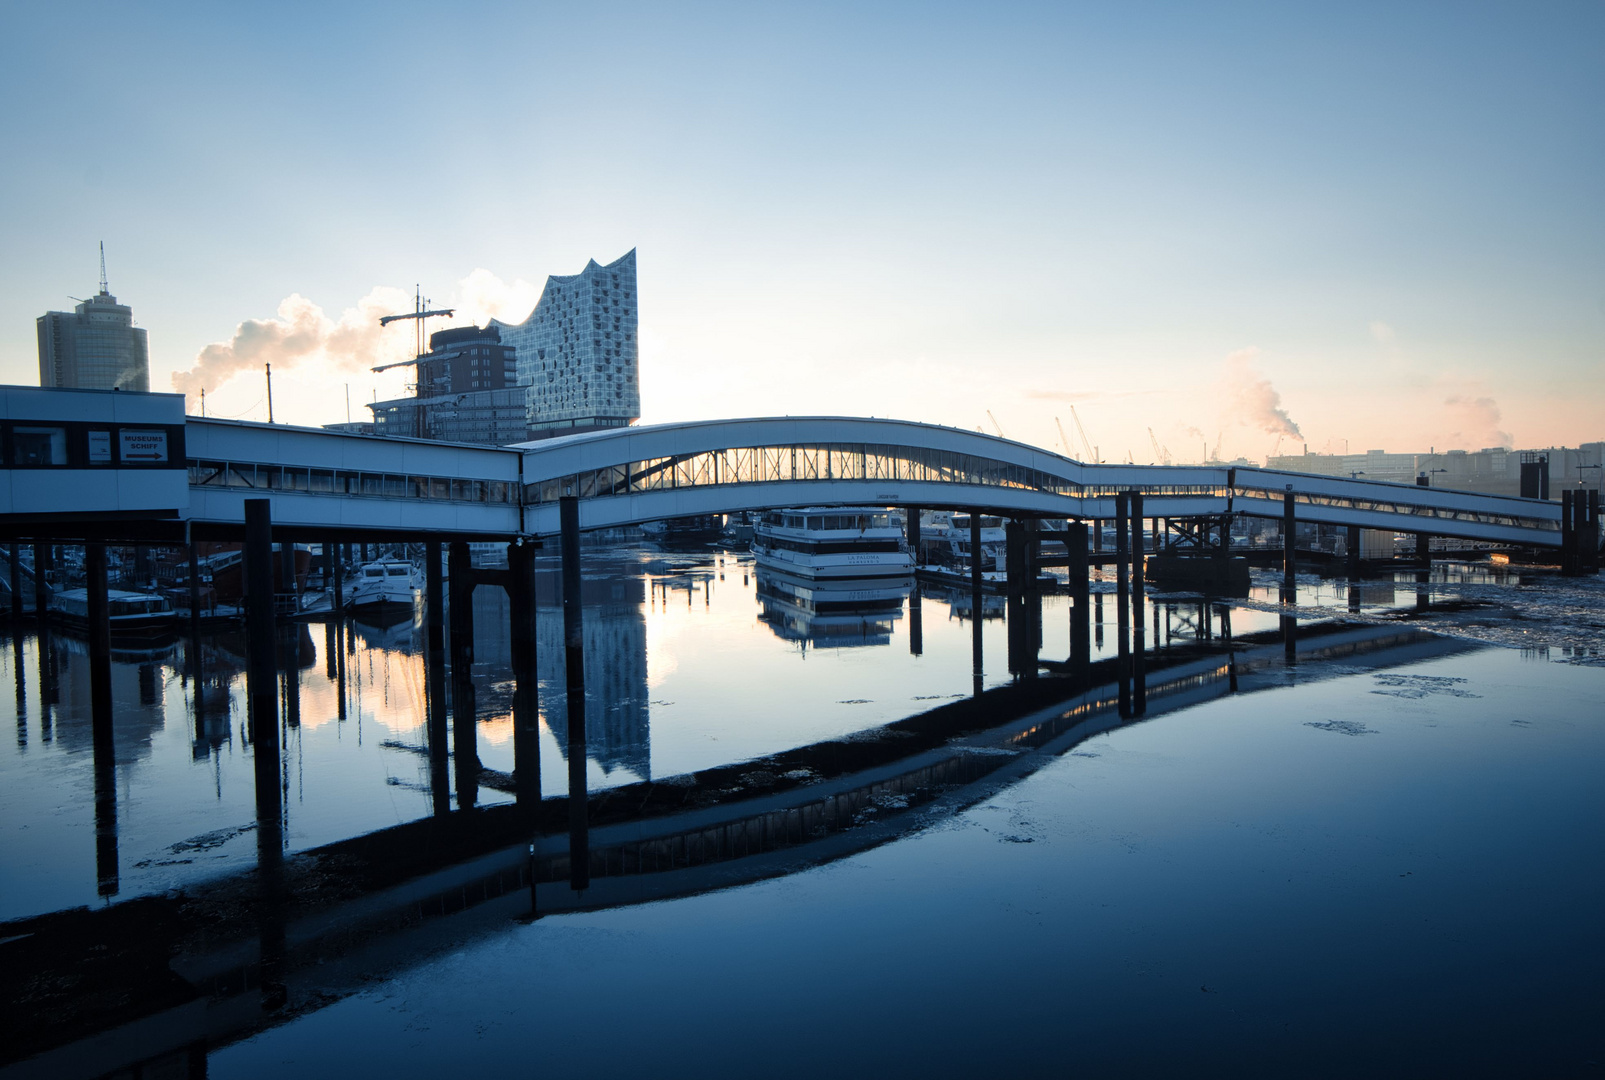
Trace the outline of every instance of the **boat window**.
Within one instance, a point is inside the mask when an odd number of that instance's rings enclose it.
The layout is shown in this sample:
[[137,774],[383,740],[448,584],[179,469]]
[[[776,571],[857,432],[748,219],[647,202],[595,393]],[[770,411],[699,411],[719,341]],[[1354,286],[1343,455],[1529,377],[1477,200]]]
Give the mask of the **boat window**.
[[13,440],[14,462],[19,466],[67,465],[65,429],[60,427],[20,426],[14,428]]
[[807,528],[816,530],[822,528],[821,518],[812,516],[807,519]]
[[389,576],[393,576],[404,577],[409,576],[409,568],[404,566],[391,566],[386,569]]
[[384,577],[384,571],[380,568],[368,568],[363,571],[365,577],[376,578]]

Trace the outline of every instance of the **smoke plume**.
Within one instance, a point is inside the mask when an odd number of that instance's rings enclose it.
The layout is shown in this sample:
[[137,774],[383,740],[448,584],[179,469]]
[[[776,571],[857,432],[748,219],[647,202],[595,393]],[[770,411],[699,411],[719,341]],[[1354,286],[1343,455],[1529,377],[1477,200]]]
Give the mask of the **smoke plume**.
[[[191,369],[173,374],[172,387],[192,398],[203,388],[212,391],[242,373],[260,374],[265,363],[286,371],[313,363],[330,375],[337,371],[360,372],[381,364],[411,359],[416,340],[412,322],[380,327],[380,317],[414,310],[414,296],[397,287],[377,286],[336,320],[328,316],[321,307],[296,293],[281,302],[273,319],[248,319],[237,325],[231,340],[210,344],[200,351]],[[520,321],[534,308],[540,289],[521,279],[508,283],[481,267],[459,281],[451,299],[430,306],[455,308],[453,325],[484,324],[492,317]],[[429,330],[441,329],[446,323],[430,323]]]
[[191,397],[203,388],[213,390],[244,371],[259,372],[267,362],[286,370],[314,361],[337,370],[364,370],[383,363],[410,358],[415,341],[408,328],[382,329],[379,317],[412,309],[414,299],[399,288],[375,287],[337,320],[326,315],[322,308],[296,293],[281,302],[274,318],[241,321],[229,341],[212,343],[201,350],[192,369],[172,375],[173,388]]
[[1224,376],[1230,419],[1247,426],[1257,428],[1268,434],[1301,438],[1301,430],[1282,406],[1279,392],[1255,368],[1253,362],[1259,351],[1256,347],[1237,351],[1227,356]]

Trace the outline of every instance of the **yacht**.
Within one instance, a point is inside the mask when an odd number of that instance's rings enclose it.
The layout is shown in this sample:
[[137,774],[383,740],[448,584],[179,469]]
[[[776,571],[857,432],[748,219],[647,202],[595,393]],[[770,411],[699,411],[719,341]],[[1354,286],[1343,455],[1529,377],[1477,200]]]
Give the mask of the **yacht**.
[[805,507],[766,512],[755,526],[752,549],[758,566],[808,580],[906,579],[913,571],[913,558],[903,542],[902,528],[889,510],[875,507]]
[[[111,634],[158,634],[171,630],[177,621],[177,615],[168,599],[161,594],[107,589],[108,618]],[[87,627],[89,623],[89,602],[87,588],[76,588],[55,593],[49,598],[50,611],[63,622],[76,627]]]
[[[921,517],[921,550],[918,554],[921,570],[940,568],[968,575],[971,559],[971,514],[967,512],[941,511],[925,511]],[[984,573],[1001,573],[1004,569],[1006,538],[1003,518],[984,514],[979,517],[982,567]]]
[[356,610],[411,609],[421,585],[418,569],[409,562],[394,560],[382,560],[363,564],[350,582],[348,605]]

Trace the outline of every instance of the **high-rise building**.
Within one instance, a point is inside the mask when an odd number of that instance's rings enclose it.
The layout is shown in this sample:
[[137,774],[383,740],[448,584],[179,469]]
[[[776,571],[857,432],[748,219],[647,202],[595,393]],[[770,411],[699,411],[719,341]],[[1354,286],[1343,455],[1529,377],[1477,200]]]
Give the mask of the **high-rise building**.
[[147,331],[133,326],[131,307],[120,304],[108,291],[102,254],[102,275],[98,294],[78,304],[73,312],[48,312],[36,319],[41,386],[108,390],[115,389],[144,392],[149,390],[149,373]]
[[492,319],[490,326],[500,330],[502,341],[516,349],[517,382],[526,389],[527,424],[530,438],[543,438],[602,428],[628,426],[640,417],[636,254],[634,249],[605,267],[591,260],[578,275],[549,276],[535,309],[521,324],[509,324]]
[[505,445],[528,440],[525,400],[527,392],[517,385],[514,349],[504,344],[495,325],[480,328],[472,325],[438,331],[429,336],[430,351],[403,363],[417,365],[413,396],[372,403],[373,433],[491,445]]

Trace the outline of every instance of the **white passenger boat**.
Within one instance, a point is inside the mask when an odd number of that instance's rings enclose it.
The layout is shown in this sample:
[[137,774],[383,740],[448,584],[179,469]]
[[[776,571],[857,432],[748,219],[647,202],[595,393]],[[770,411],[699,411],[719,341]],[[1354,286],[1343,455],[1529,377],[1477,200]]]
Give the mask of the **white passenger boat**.
[[913,558],[904,545],[901,527],[887,509],[871,507],[807,507],[766,512],[755,527],[752,548],[757,565],[809,580],[849,580],[907,578],[913,570]]
[[[177,621],[177,615],[167,598],[159,594],[109,589],[107,593],[108,617],[111,634],[159,634],[171,630]],[[87,588],[75,588],[54,593],[49,599],[49,609],[60,621],[76,627],[87,627],[89,623],[89,601]]]
[[419,571],[411,563],[397,560],[383,560],[364,564],[350,582],[348,605],[355,610],[411,609],[422,586]]

